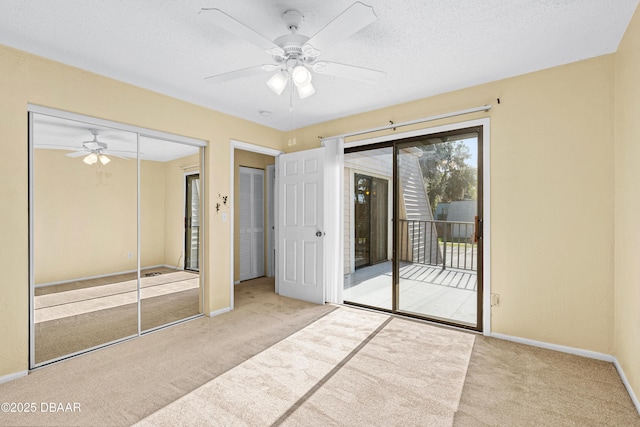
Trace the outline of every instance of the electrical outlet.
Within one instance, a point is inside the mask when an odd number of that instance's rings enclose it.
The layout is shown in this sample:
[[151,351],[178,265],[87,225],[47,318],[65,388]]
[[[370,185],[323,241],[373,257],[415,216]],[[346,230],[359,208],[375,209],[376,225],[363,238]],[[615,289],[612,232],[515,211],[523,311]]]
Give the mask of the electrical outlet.
[[130,260],[132,257],[132,252],[128,252],[127,256]]
[[491,296],[491,306],[496,306],[496,307],[500,305],[500,295],[496,293],[492,293]]

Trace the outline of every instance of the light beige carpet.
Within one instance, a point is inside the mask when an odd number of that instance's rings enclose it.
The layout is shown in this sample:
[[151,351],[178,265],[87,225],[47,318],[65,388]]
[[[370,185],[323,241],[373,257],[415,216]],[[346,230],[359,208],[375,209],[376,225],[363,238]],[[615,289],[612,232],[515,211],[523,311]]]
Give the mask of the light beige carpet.
[[640,416],[612,363],[477,335],[471,358],[459,408],[453,424],[460,427],[499,426],[537,427],[542,426],[565,427],[574,426],[585,427],[589,426],[640,427]]
[[[0,426],[129,426],[151,415],[280,342],[335,309],[330,305],[321,306],[277,296],[271,279],[259,279],[237,285],[235,291],[236,310],[213,318],[201,318],[31,372],[28,376],[0,385],[0,402],[81,403],[81,413],[0,413]],[[458,409],[453,418],[453,426],[640,426],[640,418],[613,364],[475,335],[475,339]],[[439,357],[431,360],[403,359],[404,346],[415,346],[422,350],[420,357],[429,358],[435,345],[441,340],[455,347],[455,338],[444,338],[434,330],[466,336],[470,334],[419,324],[393,330],[405,320],[394,318],[388,325],[349,357],[301,398],[275,423],[306,426],[319,420],[325,425],[350,426],[354,420],[367,419],[374,425],[387,425],[389,419],[373,417],[383,409],[396,412],[396,424],[413,425],[416,414],[429,413],[427,421],[439,422],[438,417],[455,406],[442,396],[435,400],[413,403],[409,392],[403,391],[407,404],[395,399],[401,385],[419,390],[447,380]],[[416,380],[414,371],[426,370],[429,380],[425,382]],[[415,325],[419,325],[419,338],[409,333]],[[379,353],[392,362],[380,365]],[[346,403],[333,411],[333,401]],[[441,418],[449,426],[449,416]],[[447,392],[458,395],[455,387]],[[391,378],[391,371],[401,374]],[[408,368],[402,375],[401,366]]]
[[28,376],[0,385],[0,402],[32,402],[38,405],[49,402],[68,403],[81,403],[81,412],[0,413],[0,426],[129,426],[176,400],[306,326],[335,308],[327,305],[322,306],[278,296],[274,292],[274,284],[272,279],[260,279],[236,286],[236,310],[211,318],[206,317],[190,321],[106,348],[33,371]]
[[458,406],[474,338],[471,334],[459,333],[385,315],[347,308],[339,308],[314,323],[148,417],[136,425],[147,426],[209,425],[213,426],[332,425],[364,426],[381,425],[451,426]]

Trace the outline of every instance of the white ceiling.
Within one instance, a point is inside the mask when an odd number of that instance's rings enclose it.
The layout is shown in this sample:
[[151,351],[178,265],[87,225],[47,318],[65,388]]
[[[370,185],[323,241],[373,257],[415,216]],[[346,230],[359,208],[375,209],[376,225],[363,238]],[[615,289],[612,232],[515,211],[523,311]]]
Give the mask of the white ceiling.
[[[352,4],[353,0],[29,0],[1,0],[0,5],[0,43],[33,53],[281,130],[286,130],[580,60],[615,52],[639,0],[362,0],[373,8],[378,17],[376,21],[322,54],[322,59],[385,71],[387,76],[374,85],[323,75],[314,75],[316,94],[304,100],[294,99],[294,115],[289,111],[289,96],[277,96],[265,85],[270,73],[217,85],[205,82],[204,77],[271,62],[268,54],[244,40],[212,25],[204,14],[199,14],[200,8],[219,8],[271,40],[288,33],[280,16],[287,9],[297,8],[306,16],[299,33],[311,36]],[[269,116],[261,116],[260,110],[272,112]]]

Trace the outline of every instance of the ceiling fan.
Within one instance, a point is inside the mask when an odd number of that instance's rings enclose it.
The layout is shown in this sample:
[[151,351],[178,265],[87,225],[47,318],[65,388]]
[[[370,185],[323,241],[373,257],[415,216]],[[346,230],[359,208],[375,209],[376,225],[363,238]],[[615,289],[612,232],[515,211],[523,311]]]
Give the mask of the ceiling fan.
[[83,142],[81,147],[83,148],[71,153],[65,155],[69,157],[78,157],[85,156],[83,162],[88,165],[93,165],[99,161],[103,165],[108,164],[111,160],[107,155],[128,160],[128,158],[113,153],[130,153],[136,156],[136,152],[130,151],[116,151],[108,150],[107,144],[97,140],[99,133],[99,129],[89,129],[89,130],[93,136],[93,140]]
[[377,17],[372,7],[357,1],[311,37],[297,33],[304,17],[300,11],[293,9],[286,10],[281,17],[291,32],[272,41],[217,8],[201,8],[211,20],[213,24],[243,38],[266,51],[276,64],[264,64],[212,76],[205,78],[208,82],[221,83],[247,76],[268,72],[274,73],[267,81],[268,87],[280,96],[290,80],[302,100],[316,93],[312,83],[312,72],[329,75],[370,83],[374,83],[385,74],[383,71],[331,62],[318,60],[319,56],[336,43],[350,36],[375,21]]

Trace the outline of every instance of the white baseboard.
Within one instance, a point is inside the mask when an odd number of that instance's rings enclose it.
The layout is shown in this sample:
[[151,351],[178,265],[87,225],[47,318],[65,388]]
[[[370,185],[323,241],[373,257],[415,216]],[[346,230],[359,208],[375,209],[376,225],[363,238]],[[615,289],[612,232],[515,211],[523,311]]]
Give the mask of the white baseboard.
[[234,285],[237,285],[241,283],[239,280],[238,281],[234,281]]
[[492,333],[491,337],[518,343],[566,353],[594,359],[613,363],[631,399],[639,414],[640,414],[640,403],[620,364],[615,356],[603,353],[554,344],[497,333]]
[[141,268],[141,272],[142,271],[154,268],[163,267],[174,270],[179,271],[184,271],[184,266],[179,266],[173,265],[164,264],[157,266],[147,267]]
[[537,347],[585,357],[593,359],[605,361],[613,363],[614,361],[614,356],[608,354],[587,350],[539,341],[496,333],[492,333],[491,337]]
[[622,368],[615,356],[613,362],[623,383],[629,394],[631,399],[640,415],[640,402],[627,378]]
[[21,371],[14,373],[2,376],[0,376],[0,384],[12,381],[14,380],[28,375],[28,371],[26,369],[25,371]]
[[215,316],[227,313],[231,311],[231,307],[227,307],[225,308],[210,312],[208,315],[210,317],[215,317]]

